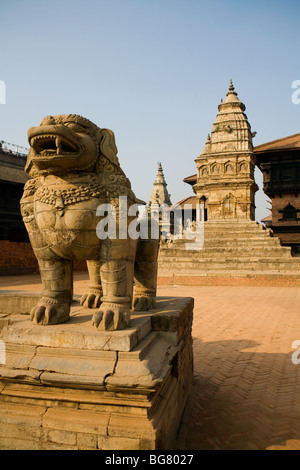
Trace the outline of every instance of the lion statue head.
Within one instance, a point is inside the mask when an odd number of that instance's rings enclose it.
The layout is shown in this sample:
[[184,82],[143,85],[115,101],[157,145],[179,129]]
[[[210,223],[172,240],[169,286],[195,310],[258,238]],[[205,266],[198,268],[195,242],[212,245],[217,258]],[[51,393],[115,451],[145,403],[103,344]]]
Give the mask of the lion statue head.
[[31,127],[28,131],[28,139],[30,146],[30,150],[25,169],[30,175],[57,174],[65,173],[71,171],[92,171],[96,164],[101,154],[105,156],[115,165],[119,167],[119,162],[117,156],[117,149],[114,134],[110,129],[101,129],[89,120],[81,116],[74,114],[67,115],[47,116],[42,120],[40,125],[36,127]]
[[107,187],[107,196],[128,195],[133,200],[137,200],[132,191],[130,182],[121,168],[118,159],[114,133],[110,129],[100,128],[89,120],[79,115],[74,114],[46,116],[38,127],[31,127],[28,131],[28,139],[30,147],[25,170],[34,181],[27,183],[25,190],[29,189],[41,177],[51,175],[66,177],[83,173],[96,174],[102,187]]

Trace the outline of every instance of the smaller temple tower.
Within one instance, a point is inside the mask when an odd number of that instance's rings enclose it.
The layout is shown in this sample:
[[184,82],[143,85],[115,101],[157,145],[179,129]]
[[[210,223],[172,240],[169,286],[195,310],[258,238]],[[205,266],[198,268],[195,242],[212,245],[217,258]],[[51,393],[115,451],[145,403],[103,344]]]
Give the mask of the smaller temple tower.
[[255,158],[253,152],[252,137],[256,134],[252,134],[250,125],[245,114],[245,105],[240,101],[230,79],[230,86],[224,102],[222,100],[218,108],[219,112],[213,125],[212,133],[208,137],[202,153],[195,161],[197,166],[197,178],[196,183],[193,187],[198,202],[204,204],[207,215],[207,220],[211,221],[233,219],[255,220],[255,210],[254,195],[258,188],[254,180]]
[[148,207],[152,205],[153,204],[157,204],[161,205],[165,204],[169,206],[171,206],[170,194],[168,193],[167,188],[167,183],[166,183],[161,163],[159,161],[158,163],[158,172],[155,181],[153,185],[154,186],[152,192],[148,206]]
[[171,200],[171,196],[167,190],[167,185],[162,168],[162,164],[158,161],[158,170],[156,178],[153,185],[154,186],[151,195],[150,199],[145,211],[144,215],[150,214],[159,221],[160,234],[169,233],[172,229],[173,219],[172,214],[168,213],[165,209],[172,205]]

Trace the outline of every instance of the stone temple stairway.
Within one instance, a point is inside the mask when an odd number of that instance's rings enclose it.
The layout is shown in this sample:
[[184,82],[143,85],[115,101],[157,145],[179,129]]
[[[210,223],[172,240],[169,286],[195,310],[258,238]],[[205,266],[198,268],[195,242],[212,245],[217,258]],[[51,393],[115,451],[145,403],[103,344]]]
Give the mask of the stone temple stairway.
[[209,276],[222,277],[227,276],[240,277],[260,275],[265,276],[287,276],[300,279],[300,258],[291,256],[291,248],[283,246],[278,238],[272,236],[271,232],[256,222],[250,221],[222,222],[204,222],[204,244],[202,250],[186,250],[186,240],[176,240],[170,244],[162,243],[160,247],[158,277],[188,276]]

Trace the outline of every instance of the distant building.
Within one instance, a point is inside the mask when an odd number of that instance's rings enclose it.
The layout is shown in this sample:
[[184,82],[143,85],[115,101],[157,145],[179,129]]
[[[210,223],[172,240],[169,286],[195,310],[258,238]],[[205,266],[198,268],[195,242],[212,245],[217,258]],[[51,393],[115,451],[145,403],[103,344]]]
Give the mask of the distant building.
[[165,179],[162,167],[162,165],[159,161],[158,166],[158,170],[156,178],[153,184],[153,188],[148,205],[149,208],[153,204],[157,204],[161,205],[166,204],[167,206],[171,206],[171,198],[170,200],[171,195],[168,193],[166,180]]
[[270,198],[272,202],[272,207],[270,216],[262,221],[272,230],[275,235],[279,237],[283,245],[291,246],[294,253],[300,252],[300,134],[295,134],[256,146],[254,152],[258,166],[262,172],[263,176],[263,190]]
[[[158,166],[158,170],[156,178],[153,184],[153,189],[147,206],[146,207],[145,214],[150,214],[159,221],[160,231],[163,235],[164,232],[169,233],[170,228],[172,232],[173,220],[173,214],[168,215],[168,212],[167,214],[160,209],[165,208],[172,206],[171,199],[171,195],[168,193],[167,186],[163,171],[162,165],[159,161]],[[164,215],[168,218],[164,219]],[[170,223],[168,217],[170,217]]]
[[24,170],[26,162],[26,157],[8,151],[0,147],[0,240],[6,240],[14,242],[28,242],[27,230],[25,228],[20,211],[20,205],[19,203],[23,193],[23,187],[28,178]]

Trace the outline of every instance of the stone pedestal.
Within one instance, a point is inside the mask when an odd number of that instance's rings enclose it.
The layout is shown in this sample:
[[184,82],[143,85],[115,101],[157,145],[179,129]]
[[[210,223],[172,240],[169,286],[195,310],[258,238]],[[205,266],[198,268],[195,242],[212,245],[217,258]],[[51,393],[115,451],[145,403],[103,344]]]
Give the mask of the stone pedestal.
[[16,290],[0,290],[0,314],[28,314],[31,310],[36,304],[41,295],[41,292],[24,291]]
[[0,370],[0,449],[99,449],[108,450],[171,449],[175,446],[177,432],[192,382],[193,362],[191,330],[193,309],[193,298],[158,298],[156,309],[145,313],[133,312],[128,329],[112,332],[106,331],[100,332],[91,325],[93,311],[80,307],[76,302],[72,308],[70,321],[64,324],[48,326],[33,325],[28,315],[12,314],[0,314],[0,339],[2,347]]

